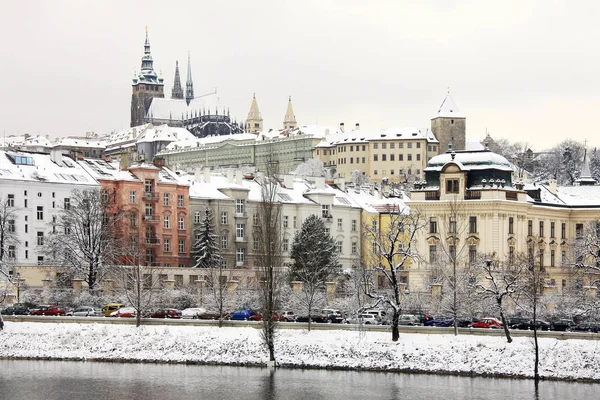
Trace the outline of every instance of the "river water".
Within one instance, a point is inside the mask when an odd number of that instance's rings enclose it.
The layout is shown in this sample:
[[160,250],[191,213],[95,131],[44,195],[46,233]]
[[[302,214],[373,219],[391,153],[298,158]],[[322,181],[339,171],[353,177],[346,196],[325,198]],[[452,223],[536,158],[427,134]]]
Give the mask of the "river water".
[[487,400],[524,399],[596,399],[600,391],[599,385],[580,383],[558,382],[541,382],[536,395],[533,381],[411,374],[344,371],[278,369],[273,372],[263,368],[154,364],[130,364],[87,362],[0,360],[0,400],[57,400],[86,399],[119,400],[138,399],[149,400],[182,399],[226,399],[259,400],[279,399],[292,400],[335,399],[351,400],[406,399],[412,400],[429,399],[483,399]]

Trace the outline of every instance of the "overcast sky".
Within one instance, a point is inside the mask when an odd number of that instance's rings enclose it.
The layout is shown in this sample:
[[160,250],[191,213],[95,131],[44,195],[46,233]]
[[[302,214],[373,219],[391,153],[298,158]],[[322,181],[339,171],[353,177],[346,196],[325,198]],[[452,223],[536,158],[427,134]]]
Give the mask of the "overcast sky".
[[2,1],[2,60],[0,70],[3,104],[0,108],[1,128],[5,134],[84,135],[87,130],[103,134],[128,127],[130,119],[131,81],[134,70],[140,71],[145,31],[147,25],[156,70],[164,72],[165,94],[170,97],[176,60],[183,64],[182,77],[185,81],[187,52],[191,53],[195,95],[218,89],[221,104],[230,108],[232,117],[245,120],[255,92],[266,128],[281,128],[290,94],[298,123],[336,126],[343,121],[349,127],[359,122],[364,129],[412,126],[427,127],[449,89],[460,111],[467,117],[467,137],[484,137],[487,129],[492,136],[527,142],[540,151],[568,137],[598,145],[596,120],[600,106],[600,51],[600,2],[594,1],[390,1],[150,1]]

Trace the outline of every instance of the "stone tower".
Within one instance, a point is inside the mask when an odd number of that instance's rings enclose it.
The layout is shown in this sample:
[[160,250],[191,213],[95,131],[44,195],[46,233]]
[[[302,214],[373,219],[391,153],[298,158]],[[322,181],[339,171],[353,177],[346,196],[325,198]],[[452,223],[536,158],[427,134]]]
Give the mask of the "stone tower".
[[459,111],[456,105],[448,92],[437,113],[431,120],[431,129],[439,142],[439,152],[443,153],[449,150],[450,142],[453,150],[464,150],[466,139],[466,119]]
[[245,129],[247,133],[259,132],[263,130],[263,120],[258,107],[255,95],[253,95],[253,99],[252,101],[250,110],[249,110],[245,126]]
[[284,124],[284,129],[291,129],[296,128],[297,124],[297,123],[293,110],[291,101],[291,97],[290,95],[288,102],[287,110],[284,119],[283,126]]
[[192,77],[191,69],[191,65],[190,56],[188,52],[188,67],[186,83],[186,90],[185,97],[187,105],[189,106],[190,102],[194,99],[194,93]]
[[171,98],[174,99],[183,99],[184,95],[183,90],[181,85],[180,74],[178,65],[178,61],[176,61],[176,67],[174,81]]
[[144,54],[142,58],[141,69],[140,74],[134,74],[132,86],[131,117],[130,127],[136,126],[144,124],[144,118],[154,97],[164,97],[164,89],[163,78],[157,75],[153,68],[153,61],[150,50],[150,46],[147,28],[146,30],[146,37],[144,47]]

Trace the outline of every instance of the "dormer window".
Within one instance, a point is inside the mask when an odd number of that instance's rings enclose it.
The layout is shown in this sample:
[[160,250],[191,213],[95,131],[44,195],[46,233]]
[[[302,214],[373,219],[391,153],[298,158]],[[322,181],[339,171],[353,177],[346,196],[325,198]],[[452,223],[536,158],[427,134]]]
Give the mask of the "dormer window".
[[458,194],[459,192],[459,180],[457,179],[447,179],[446,182],[446,193],[453,193]]

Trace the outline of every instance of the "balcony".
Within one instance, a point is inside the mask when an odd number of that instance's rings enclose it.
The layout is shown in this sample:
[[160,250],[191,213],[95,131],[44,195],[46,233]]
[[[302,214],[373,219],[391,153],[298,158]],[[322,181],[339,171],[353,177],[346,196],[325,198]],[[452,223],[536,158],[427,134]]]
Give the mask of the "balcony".
[[158,223],[159,221],[159,217],[156,215],[144,215],[144,220],[145,222],[154,223]]
[[159,199],[159,193],[157,192],[144,192],[143,197],[144,200],[149,201],[158,201]]
[[156,246],[160,244],[160,238],[156,237],[146,237],[145,240],[146,245]]
[[243,267],[244,265],[244,261],[236,261],[236,267]]
[[247,237],[244,236],[240,237],[236,236],[235,241],[237,243],[247,243]]
[[427,191],[429,192],[425,192],[425,200],[439,200],[440,198],[440,196],[439,191]]
[[465,192],[465,196],[464,199],[466,200],[481,199],[481,191],[468,190]]
[[332,215],[326,214],[328,215],[322,215],[322,219],[325,221],[323,222],[332,223],[333,219]]
[[248,218],[247,213],[245,212],[236,212],[235,214],[235,218]]

